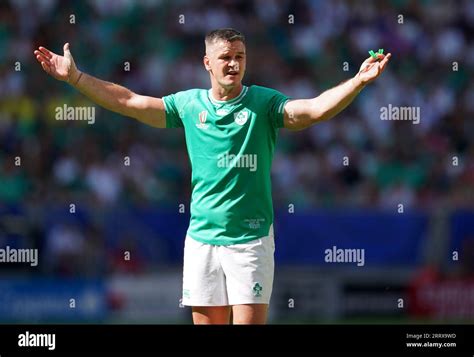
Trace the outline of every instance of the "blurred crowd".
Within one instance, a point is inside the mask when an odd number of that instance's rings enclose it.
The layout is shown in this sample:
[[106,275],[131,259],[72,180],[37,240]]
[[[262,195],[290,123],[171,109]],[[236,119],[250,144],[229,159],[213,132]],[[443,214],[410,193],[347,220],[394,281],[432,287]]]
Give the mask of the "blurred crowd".
[[[177,207],[190,200],[190,171],[183,131],[155,129],[97,107],[95,123],[55,120],[55,108],[66,103],[72,106],[91,106],[91,102],[68,86],[48,77],[35,60],[33,50],[40,44],[61,55],[64,42],[69,42],[77,65],[82,70],[105,80],[121,84],[140,94],[160,96],[192,88],[209,88],[209,74],[203,69],[204,36],[211,28],[234,27],[246,35],[248,58],[245,85],[257,84],[274,88],[293,98],[311,98],[355,75],[371,49],[383,48],[393,57],[382,77],[366,88],[349,108],[333,119],[300,132],[280,131],[272,173],[275,207],[321,208],[352,207],[396,209],[400,202],[407,208],[431,208],[439,205],[460,208],[474,206],[474,28],[474,1],[356,1],[222,0],[218,1],[114,0],[65,1],[53,0],[11,0],[0,2],[0,206],[47,204],[53,206],[85,203],[96,207],[125,205]],[[388,105],[420,108],[420,122],[381,120],[380,110]]]

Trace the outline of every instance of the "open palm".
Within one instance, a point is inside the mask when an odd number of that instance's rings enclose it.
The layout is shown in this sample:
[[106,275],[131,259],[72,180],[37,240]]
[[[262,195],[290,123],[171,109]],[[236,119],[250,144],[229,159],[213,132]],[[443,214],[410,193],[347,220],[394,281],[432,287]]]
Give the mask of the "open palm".
[[388,53],[387,55],[377,54],[379,61],[371,57],[370,57],[363,62],[360,68],[358,75],[360,79],[363,84],[368,84],[380,75],[384,70],[392,54]]
[[66,43],[63,48],[64,54],[63,56],[57,54],[41,46],[36,50],[34,52],[36,58],[41,65],[44,71],[45,71],[56,79],[69,82],[74,76],[78,71],[73,59],[73,58],[69,49],[69,43]]

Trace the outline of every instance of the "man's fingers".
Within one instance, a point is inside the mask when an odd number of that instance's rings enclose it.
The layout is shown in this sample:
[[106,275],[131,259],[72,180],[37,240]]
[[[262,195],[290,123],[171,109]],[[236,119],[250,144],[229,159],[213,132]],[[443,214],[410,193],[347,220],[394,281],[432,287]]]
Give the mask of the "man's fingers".
[[363,63],[361,67],[362,68],[361,71],[364,72],[365,72],[372,68],[375,63],[378,63],[386,58],[387,57],[383,54],[377,53],[377,58],[375,58],[371,56],[366,59]]
[[35,53],[35,57],[40,64],[42,61],[44,61],[41,56],[40,56]]
[[41,62],[41,67],[42,65],[43,70],[49,74],[50,74],[50,69],[48,65],[44,62]]
[[373,63],[381,61],[383,61],[388,55],[387,56],[383,54],[377,53],[376,54],[377,58],[375,58],[371,56],[367,58],[364,62],[365,63]]
[[53,54],[54,53],[44,47],[40,46],[39,46],[38,50],[42,52],[41,53],[45,55],[48,59],[52,58]]
[[386,65],[391,57],[391,52],[386,55],[380,53],[376,53],[377,58],[370,57],[366,59],[361,67],[360,73],[368,73],[368,77],[370,77],[367,81],[371,81],[380,75],[383,71]]
[[371,56],[367,58],[364,62],[369,63],[373,63],[378,61],[384,58],[385,56],[382,54],[377,53],[377,58],[375,58]]
[[391,53],[388,53],[386,57],[385,55],[385,58],[380,62],[381,70],[383,70],[388,62],[391,56]]
[[49,66],[50,62],[48,58],[44,56],[44,54],[38,51],[35,51],[34,54],[36,55],[36,59],[40,62],[46,62]]

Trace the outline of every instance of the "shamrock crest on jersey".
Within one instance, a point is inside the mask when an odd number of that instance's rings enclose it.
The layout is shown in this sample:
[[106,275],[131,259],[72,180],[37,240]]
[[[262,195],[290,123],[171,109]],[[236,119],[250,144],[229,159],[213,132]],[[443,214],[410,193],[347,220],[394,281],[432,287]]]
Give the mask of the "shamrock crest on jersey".
[[236,113],[234,113],[234,120],[237,124],[242,126],[243,125],[247,122],[249,115],[248,111],[244,110]]

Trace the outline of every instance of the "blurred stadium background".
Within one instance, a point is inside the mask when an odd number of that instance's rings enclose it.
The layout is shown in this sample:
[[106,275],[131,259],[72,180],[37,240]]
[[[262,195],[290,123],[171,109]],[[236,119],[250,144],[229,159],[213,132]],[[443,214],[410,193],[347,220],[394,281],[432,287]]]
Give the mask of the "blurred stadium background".
[[[473,322],[474,313],[474,1],[271,1],[222,0],[218,1],[112,0],[67,1],[47,0],[1,0],[0,13],[0,248],[34,248],[39,250],[39,265],[0,263],[0,322],[84,322],[191,323],[190,310],[180,305],[183,241],[189,218],[190,171],[182,130],[157,130],[97,107],[95,123],[55,120],[56,106],[92,106],[91,102],[65,84],[49,78],[36,62],[32,52],[40,44],[62,55],[62,45],[68,41],[79,68],[98,77],[121,84],[141,94],[160,96],[189,88],[210,86],[207,72],[202,68],[203,38],[208,29],[234,26],[247,36],[248,68],[244,83],[273,87],[294,98],[311,98],[355,74],[370,49],[383,48],[394,56],[383,76],[363,91],[353,104],[337,118],[300,132],[280,131],[273,168],[276,247],[276,273],[270,323],[433,322]],[[365,250],[365,265],[325,263],[324,251],[333,247]],[[388,105],[420,107],[421,123],[380,120],[380,108]],[[349,158],[349,166],[343,166],[343,157]]]

